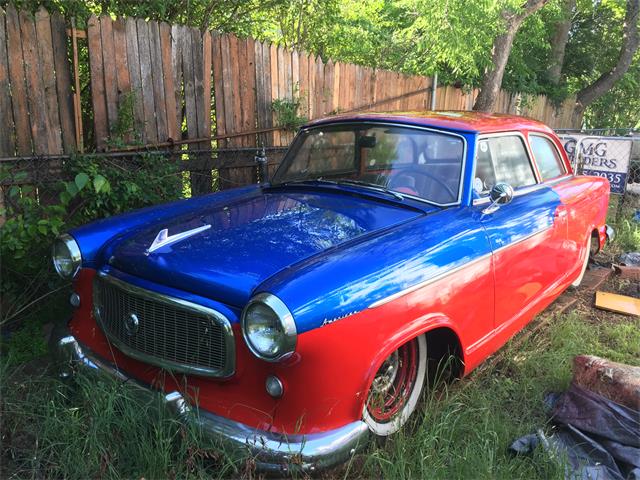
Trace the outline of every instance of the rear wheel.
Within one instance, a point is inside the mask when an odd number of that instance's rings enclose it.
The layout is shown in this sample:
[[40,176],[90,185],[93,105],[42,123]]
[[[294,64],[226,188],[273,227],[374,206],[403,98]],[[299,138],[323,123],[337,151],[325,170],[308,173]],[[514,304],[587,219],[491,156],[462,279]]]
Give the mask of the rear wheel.
[[585,258],[581,270],[579,277],[571,284],[573,287],[577,287],[581,284],[585,274],[589,261],[591,254],[591,248],[592,238],[593,237],[589,236],[586,246],[585,251]]
[[363,414],[363,419],[373,433],[379,436],[387,436],[399,430],[407,421],[416,408],[425,382],[427,363],[427,350],[425,336],[420,336],[404,344],[390,355],[383,363],[376,374],[371,386]]

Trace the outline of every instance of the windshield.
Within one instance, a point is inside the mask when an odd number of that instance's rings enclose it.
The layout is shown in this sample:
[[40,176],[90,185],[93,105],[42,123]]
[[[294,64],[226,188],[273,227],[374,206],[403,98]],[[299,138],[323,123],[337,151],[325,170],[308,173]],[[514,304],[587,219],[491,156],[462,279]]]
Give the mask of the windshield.
[[293,182],[322,181],[350,184],[366,188],[384,189],[402,195],[409,195],[442,205],[452,204],[458,201],[463,161],[464,144],[462,138],[454,135],[407,127],[365,124],[342,124],[304,130],[295,140],[272,181],[273,185]]

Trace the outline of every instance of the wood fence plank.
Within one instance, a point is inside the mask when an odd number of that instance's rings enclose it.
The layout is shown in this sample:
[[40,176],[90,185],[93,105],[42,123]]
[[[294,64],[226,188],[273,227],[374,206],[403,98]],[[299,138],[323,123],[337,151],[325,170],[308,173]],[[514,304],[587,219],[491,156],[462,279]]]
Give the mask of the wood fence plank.
[[[5,14],[4,10],[0,8],[0,111],[5,120],[5,127],[0,129],[0,157],[14,156],[15,152],[15,135],[12,106],[11,102],[9,76],[9,69],[7,51],[7,42],[5,23]],[[0,190],[0,199],[1,201],[2,195]]]
[[[240,42],[237,36],[229,34],[229,55],[231,80],[229,84],[225,85],[226,104],[231,106],[231,112],[232,125],[230,129],[230,133],[238,133],[242,132],[242,100],[238,94],[240,90],[241,86],[240,78],[241,74],[239,63],[240,57]],[[230,145],[236,147],[241,147],[243,141],[241,137],[235,137],[228,140]]]
[[[222,57],[222,36],[218,34],[213,34],[212,39],[212,60],[213,78],[215,101],[215,117],[216,135],[218,136],[226,134],[224,94],[223,62]],[[218,140],[218,147],[225,148],[227,143],[226,140]]]
[[89,19],[87,25],[88,48],[91,78],[90,82],[93,113],[95,144],[98,150],[104,149],[105,143],[108,136],[108,128],[107,111],[104,84],[101,38],[100,30],[101,28],[98,18],[93,14]]
[[324,88],[322,109],[323,113],[322,116],[329,115],[333,109],[334,101],[334,88],[335,70],[335,66],[332,60],[330,60],[325,64],[324,71],[323,80]]
[[335,62],[333,70],[332,99],[331,110],[333,113],[337,113],[340,111],[343,97],[340,93],[343,86],[342,76],[344,75],[343,72],[344,68],[342,62]]
[[116,126],[118,117],[118,89],[117,85],[115,57],[116,55],[113,38],[113,22],[110,16],[102,15],[99,20],[100,26],[102,49],[104,83],[108,124],[107,131],[111,134]]
[[138,51],[141,75],[142,94],[144,117],[144,143],[151,144],[158,142],[158,133],[156,117],[156,110],[154,92],[151,53],[151,48],[149,34],[149,25],[144,19],[137,19],[136,22],[138,41]]
[[127,18],[125,22],[126,49],[127,55],[127,64],[129,72],[130,89],[133,96],[133,106],[134,128],[139,141],[144,139],[145,125],[143,89],[140,66],[136,21],[132,18]]
[[[236,117],[235,132],[239,133],[250,130],[246,123],[247,115],[247,100],[245,97],[248,93],[248,68],[247,45],[245,40],[237,38],[237,59],[238,71],[237,76],[238,88],[236,91],[236,96],[239,101],[238,116]],[[244,147],[248,146],[248,137],[241,136],[236,138],[239,145]]]
[[20,32],[22,39],[22,51],[25,69],[25,75],[27,91],[27,104],[29,108],[29,113],[31,128],[31,135],[35,152],[38,156],[46,154],[48,149],[47,132],[45,105],[44,87],[37,49],[37,38],[35,25],[30,13],[21,10],[19,14]]
[[[270,76],[271,80],[271,101],[269,108],[271,111],[271,125],[275,127],[278,123],[277,122],[276,114],[273,110],[273,101],[279,98],[279,88],[280,82],[278,78],[280,74],[280,67],[279,69],[280,62],[278,62],[278,48],[275,44],[271,44],[269,48],[269,61],[271,68],[271,72]],[[275,130],[273,133],[273,145],[280,145],[281,142],[280,137],[280,130]]]
[[[271,103],[272,95],[272,83],[270,77],[270,72],[272,71],[271,62],[271,44],[268,42],[263,42],[262,49],[265,76],[264,83],[264,103],[263,107],[264,111],[264,128],[269,128],[273,127],[273,120]],[[273,141],[274,137],[272,132],[264,133],[264,144],[270,146],[274,144]]]
[[[245,39],[246,47],[246,69],[243,75],[246,79],[246,90],[243,96],[244,104],[243,113],[243,125],[244,131],[251,131],[257,129],[256,112],[256,86],[255,65],[256,61],[255,52],[255,41],[250,38]],[[256,135],[245,136],[246,146],[252,147],[256,145]]]
[[35,15],[35,23],[37,43],[37,53],[43,90],[44,103],[39,107],[43,109],[46,120],[45,127],[47,146],[46,153],[52,155],[63,154],[62,141],[62,136],[59,113],[55,74],[55,68],[53,54],[53,43],[52,39],[50,17],[48,12],[41,6],[37,11]]
[[[256,111],[257,129],[264,129],[266,124],[267,112],[267,100],[268,98],[266,90],[266,76],[265,72],[269,71],[265,63],[264,52],[264,43],[256,41],[254,45],[255,59],[255,68],[253,74],[254,74],[256,90]],[[269,136],[264,134],[258,134],[258,145],[266,145]]]
[[165,142],[169,136],[167,123],[168,123],[167,115],[168,115],[165,98],[165,90],[163,70],[159,24],[153,20],[148,23],[151,67],[155,112],[157,131],[157,137],[159,142]]
[[305,104],[307,109],[306,113],[307,119],[313,119],[315,102],[314,98],[315,82],[315,58],[305,52],[304,57],[304,61],[301,65],[301,81],[306,89],[306,99]]
[[[211,117],[212,91],[212,56],[211,33],[207,30],[202,36],[202,44],[203,64],[202,68],[203,74],[203,119],[201,124],[203,128],[202,135],[204,137],[208,137],[212,136]],[[210,143],[204,147],[211,148],[211,141]]]
[[198,29],[192,28],[190,30],[192,50],[193,71],[196,114],[197,122],[194,126],[196,131],[196,138],[204,136],[204,95],[203,78],[204,74],[203,67],[203,52],[202,35]]
[[[116,52],[115,57],[118,115],[122,112],[134,119],[132,103],[126,104],[127,99],[132,95],[130,74],[129,73],[126,32],[125,27],[125,22],[123,18],[119,18],[112,23],[112,27],[114,51]],[[122,132],[124,136],[123,140],[127,143],[131,143],[133,139],[132,131]],[[135,119],[131,127],[135,130]],[[130,111],[124,112],[125,105]]]
[[[224,118],[219,119],[224,123],[225,134],[235,133],[234,128],[233,111],[234,107],[232,98],[233,94],[233,87],[232,83],[233,79],[231,50],[230,47],[230,39],[229,35],[222,35],[221,40],[222,66],[222,92],[224,108]],[[231,146],[232,144],[231,140],[226,140],[227,147]]]
[[[284,74],[283,83],[281,83],[281,97],[289,101],[293,100],[293,93],[294,89],[292,71],[292,60],[291,51],[287,49],[283,49],[284,67]],[[292,138],[292,133],[286,129],[281,132],[282,141],[282,146],[288,146]]]
[[54,13],[50,18],[55,72],[56,88],[62,137],[63,149],[65,153],[69,153],[73,152],[77,149],[75,132],[75,120],[73,106],[73,97],[71,73],[71,65],[69,61],[67,50],[67,43],[66,26],[64,18],[58,13]]
[[325,82],[324,84],[325,77],[324,73],[325,67],[321,57],[318,55],[315,60],[315,80],[314,118],[321,118],[325,112]]
[[180,26],[176,25],[171,25],[171,67],[173,75],[174,88],[175,116],[175,121],[178,127],[178,139],[182,139],[185,134],[182,127],[185,114],[184,95],[184,80],[182,63],[183,37],[180,33]]
[[173,69],[171,26],[164,22],[159,24],[160,45],[162,66],[162,70],[165,106],[168,138],[172,140],[180,140],[180,127],[176,111],[176,94],[175,73]]
[[192,53],[194,48],[191,33],[191,29],[187,27],[181,27],[180,32],[182,44],[182,59],[185,106],[185,112],[187,132],[187,138],[197,138],[198,134],[197,123],[197,111],[194,70],[193,57]]

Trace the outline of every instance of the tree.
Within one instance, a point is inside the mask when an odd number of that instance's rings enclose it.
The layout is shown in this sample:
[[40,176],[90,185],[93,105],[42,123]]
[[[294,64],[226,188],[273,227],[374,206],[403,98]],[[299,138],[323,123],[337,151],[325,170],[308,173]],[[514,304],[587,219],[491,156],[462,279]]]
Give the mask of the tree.
[[549,60],[549,65],[547,71],[547,79],[553,85],[557,85],[560,83],[566,48],[572,23],[572,19],[576,5],[576,0],[563,0],[562,5],[562,17],[556,22],[553,36],[551,40],[551,52]]
[[528,0],[517,12],[507,8],[501,12],[501,17],[503,18],[505,31],[497,36],[493,42],[492,55],[492,64],[485,72],[482,82],[480,92],[477,98],[473,109],[488,112],[493,110],[497,97],[501,87],[505,70],[513,44],[514,39],[518,31],[524,20],[544,6],[550,0]]
[[583,116],[585,109],[612,89],[616,83],[620,80],[629,69],[633,61],[635,53],[640,45],[640,35],[638,29],[638,19],[640,11],[640,0],[627,0],[626,5],[625,16],[623,25],[622,44],[617,61],[611,69],[603,73],[592,83],[579,90],[576,96],[576,102],[574,110],[574,119],[579,119]]

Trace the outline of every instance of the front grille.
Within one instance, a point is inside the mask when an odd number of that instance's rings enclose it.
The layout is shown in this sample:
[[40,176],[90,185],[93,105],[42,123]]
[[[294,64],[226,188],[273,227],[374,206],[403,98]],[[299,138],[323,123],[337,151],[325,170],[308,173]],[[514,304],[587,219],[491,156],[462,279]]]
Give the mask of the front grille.
[[127,355],[171,371],[210,376],[225,377],[233,374],[235,366],[235,352],[233,334],[228,320],[220,313],[208,308],[137,287],[102,273],[94,280],[94,309],[95,315],[108,338]]

